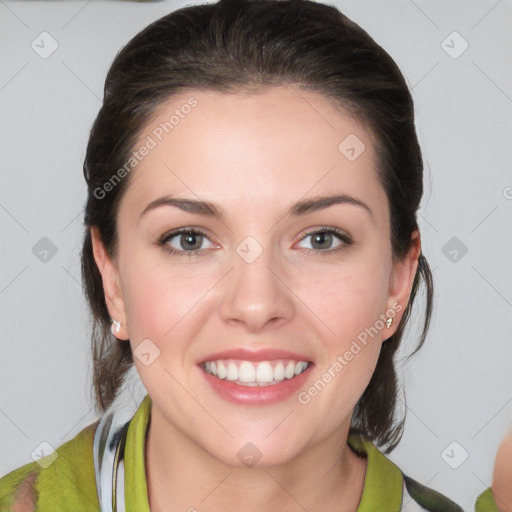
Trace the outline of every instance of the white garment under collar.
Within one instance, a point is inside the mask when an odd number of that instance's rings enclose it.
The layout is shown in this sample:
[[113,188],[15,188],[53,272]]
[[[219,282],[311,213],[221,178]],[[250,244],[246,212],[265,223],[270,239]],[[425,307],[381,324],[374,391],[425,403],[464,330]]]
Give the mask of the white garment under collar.
[[135,367],[133,365],[126,375],[124,383],[114,401],[101,417],[95,433],[93,444],[93,455],[97,493],[101,512],[125,512],[124,485],[124,448],[128,426],[147,393],[141,382]]

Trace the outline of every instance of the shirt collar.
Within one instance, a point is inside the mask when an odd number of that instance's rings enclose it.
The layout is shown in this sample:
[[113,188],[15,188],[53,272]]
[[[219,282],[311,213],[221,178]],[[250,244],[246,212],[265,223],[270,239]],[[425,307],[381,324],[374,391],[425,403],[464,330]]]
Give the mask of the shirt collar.
[[401,470],[381,452],[377,448],[372,441],[359,434],[351,434],[348,438],[348,445],[357,453],[367,457],[367,466],[363,491],[359,506],[356,512],[371,512],[377,510],[381,510],[385,503],[385,510],[389,512],[400,512],[402,505],[403,477]]
[[150,415],[151,411],[151,399],[148,393],[143,400],[133,418],[128,429],[124,456],[125,476],[125,512],[150,512],[148,497],[145,463],[145,451],[147,430],[149,426]]
[[[403,481],[401,470],[383,454],[370,440],[359,434],[352,433],[348,438],[348,445],[358,454],[367,458],[367,466],[363,491],[360,502],[356,512],[371,512],[382,509],[384,503],[388,512],[397,512],[401,511]],[[124,463],[125,479],[125,512],[150,512],[145,467],[145,443],[150,417],[152,403],[150,397],[146,395],[130,423],[127,434]]]

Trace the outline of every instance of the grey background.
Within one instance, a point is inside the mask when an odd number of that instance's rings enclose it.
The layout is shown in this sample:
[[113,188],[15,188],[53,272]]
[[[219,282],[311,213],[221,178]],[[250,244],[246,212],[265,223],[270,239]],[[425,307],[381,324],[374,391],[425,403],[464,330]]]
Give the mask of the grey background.
[[[390,456],[408,475],[450,496],[468,511],[479,493],[490,484],[495,451],[512,418],[511,325],[512,311],[511,240],[512,212],[512,138],[511,2],[506,0],[456,1],[346,1],[332,2],[367,31],[395,58],[412,88],[416,104],[417,126],[426,166],[425,193],[419,218],[424,252],[434,270],[436,300],[432,326],[423,350],[402,369],[407,396],[408,419],[402,443]],[[91,396],[91,369],[86,307],[81,292],[79,257],[82,235],[82,211],[86,190],[82,167],[89,130],[101,104],[103,84],[109,66],[120,47],[150,22],[190,2],[163,1],[154,3],[66,1],[53,2],[0,2],[0,52],[1,158],[0,219],[1,233],[0,304],[1,324],[0,393],[1,475],[32,460],[31,455],[44,440],[56,448],[97,419]],[[45,30],[59,43],[56,51],[44,60],[30,46]],[[36,250],[43,236],[49,239],[58,251],[41,262]],[[417,314],[410,327],[410,349],[420,331]],[[451,32],[457,31],[470,46],[455,59],[465,42]]]

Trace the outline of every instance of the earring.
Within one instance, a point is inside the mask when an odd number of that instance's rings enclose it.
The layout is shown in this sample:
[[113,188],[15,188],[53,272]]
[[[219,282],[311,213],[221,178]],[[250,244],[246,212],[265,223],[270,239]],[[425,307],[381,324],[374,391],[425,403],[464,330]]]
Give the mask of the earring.
[[113,319],[111,330],[112,334],[115,336],[116,333],[119,333],[121,325],[121,322]]
[[390,328],[393,322],[393,318],[391,317],[389,318],[387,318],[386,323],[387,328]]

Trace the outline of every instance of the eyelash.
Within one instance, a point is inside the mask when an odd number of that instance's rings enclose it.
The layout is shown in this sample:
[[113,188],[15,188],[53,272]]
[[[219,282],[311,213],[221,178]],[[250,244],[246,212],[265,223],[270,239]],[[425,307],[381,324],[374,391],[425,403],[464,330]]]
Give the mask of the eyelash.
[[[191,257],[200,255],[205,250],[203,249],[188,251],[175,249],[169,246],[168,242],[174,238],[183,234],[187,234],[200,235],[208,239],[208,235],[199,229],[186,228],[182,228],[163,235],[158,241],[157,245],[162,247],[167,252],[174,255]],[[301,241],[306,237],[320,233],[335,235],[343,243],[335,248],[326,250],[312,249],[302,249],[307,252],[322,255],[331,254],[340,250],[353,243],[351,237],[340,230],[330,227],[326,228],[321,228],[305,233]]]
[[160,246],[167,252],[174,255],[181,256],[188,256],[189,258],[193,256],[199,255],[203,250],[200,249],[191,251],[177,250],[169,246],[168,243],[171,239],[183,234],[191,234],[205,236],[203,237],[208,238],[207,234],[200,230],[195,228],[182,228],[163,235],[161,239],[156,243]]

